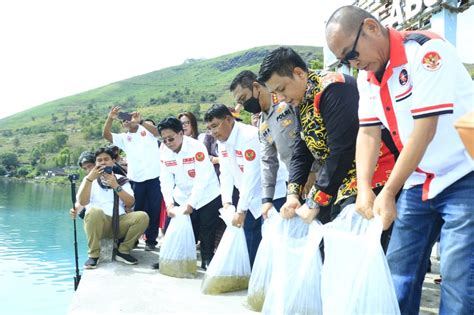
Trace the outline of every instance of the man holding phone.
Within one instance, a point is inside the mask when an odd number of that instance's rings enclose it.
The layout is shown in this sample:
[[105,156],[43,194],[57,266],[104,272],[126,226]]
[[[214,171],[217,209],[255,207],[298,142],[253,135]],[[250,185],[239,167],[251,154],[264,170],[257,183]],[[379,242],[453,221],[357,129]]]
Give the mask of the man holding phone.
[[[103,138],[117,146],[127,154],[128,170],[127,176],[132,182],[132,186],[135,197],[135,210],[142,210],[146,212],[150,219],[150,223],[145,232],[146,240],[145,250],[150,251],[155,249],[157,242],[160,212],[161,208],[162,196],[159,178],[160,174],[160,155],[156,137],[158,136],[158,131],[154,125],[143,120],[138,112],[128,113],[120,112],[120,106],[114,106],[109,113],[103,129]],[[121,120],[123,126],[127,132],[123,133],[111,133],[112,122],[116,119]]]

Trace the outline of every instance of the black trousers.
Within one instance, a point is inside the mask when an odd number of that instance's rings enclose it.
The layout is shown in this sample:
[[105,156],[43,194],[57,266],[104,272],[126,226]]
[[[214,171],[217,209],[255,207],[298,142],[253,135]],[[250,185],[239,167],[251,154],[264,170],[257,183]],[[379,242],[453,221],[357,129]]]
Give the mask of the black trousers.
[[141,182],[134,182],[132,186],[135,198],[135,205],[134,207],[135,211],[141,210],[146,212],[149,217],[149,225],[145,232],[146,240],[146,244],[154,245],[158,244],[156,240],[158,235],[159,221],[160,217],[162,196],[159,177]]
[[195,234],[195,239],[200,240],[201,260],[209,262],[212,258],[214,254],[214,247],[216,235],[216,230],[219,217],[219,213],[218,211],[222,206],[221,196],[220,195],[214,199],[210,202],[204,206],[198,209],[193,211],[191,215],[191,219],[193,226],[193,230]]

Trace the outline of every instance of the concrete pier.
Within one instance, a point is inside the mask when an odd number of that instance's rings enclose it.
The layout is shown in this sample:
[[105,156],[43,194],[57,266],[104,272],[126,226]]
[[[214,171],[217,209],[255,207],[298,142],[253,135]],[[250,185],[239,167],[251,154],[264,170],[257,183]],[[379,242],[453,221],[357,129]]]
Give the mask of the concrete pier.
[[[244,306],[246,291],[235,292],[216,296],[201,295],[200,287],[204,272],[198,268],[198,277],[194,279],[179,279],[162,275],[156,270],[151,269],[151,265],[158,260],[158,252],[145,252],[142,243],[131,254],[139,260],[139,264],[132,266],[117,262],[102,263],[94,270],[85,270],[78,289],[75,293],[69,309],[68,315],[108,315],[127,314],[131,315],[142,314],[259,314],[249,310]],[[440,287],[432,281],[439,276],[439,262],[432,257],[433,266],[432,267],[433,273],[427,274],[424,285],[420,314],[438,314]]]

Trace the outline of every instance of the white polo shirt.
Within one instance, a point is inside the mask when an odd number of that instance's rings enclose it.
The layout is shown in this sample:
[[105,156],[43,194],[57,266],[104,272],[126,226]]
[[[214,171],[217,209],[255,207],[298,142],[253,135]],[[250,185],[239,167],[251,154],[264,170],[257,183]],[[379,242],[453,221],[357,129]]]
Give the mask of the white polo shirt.
[[160,155],[157,140],[152,133],[139,124],[137,132],[133,133],[128,132],[117,134],[112,132],[113,144],[124,150],[127,156],[128,169],[127,172],[127,177],[134,182],[143,182],[147,180],[156,178],[160,176]]
[[175,201],[182,206],[188,204],[195,209],[200,209],[220,195],[219,182],[213,166],[208,156],[206,147],[201,141],[185,136],[184,135],[182,146],[180,151],[176,153],[169,149],[166,145],[162,144],[160,148],[161,162],[161,173],[160,180],[162,193],[167,207]]
[[455,48],[435,34],[428,32],[400,32],[390,29],[390,60],[386,67],[385,73],[380,85],[373,72],[360,71],[358,78],[358,85],[360,96],[359,113],[360,127],[382,125],[388,128],[400,152],[413,130],[414,120],[435,115],[439,116],[436,134],[427,149],[417,169],[406,181],[404,188],[407,189],[423,183],[423,200],[431,199],[452,184],[473,170],[473,165],[454,127],[454,122],[462,115],[473,110],[473,92],[471,78],[456,54]]
[[[234,185],[239,191],[239,201],[237,206],[237,210],[250,210],[253,216],[257,218],[261,216],[261,209],[262,205],[261,194],[262,189],[261,182],[261,156],[258,130],[256,127],[236,122],[226,142],[217,141],[218,145],[220,168],[221,194],[223,203],[232,203],[232,194]],[[288,175],[285,167],[278,170],[274,199],[282,198],[286,196],[286,182]]]
[[[112,189],[104,189],[100,187],[97,180],[94,180],[91,184],[90,202],[86,207],[86,212],[93,208],[97,208],[102,209],[105,214],[109,216],[113,216],[114,194]],[[134,196],[133,191],[129,182],[122,185],[122,189],[132,196]],[[123,201],[119,197],[119,215],[125,214],[125,205]],[[117,180],[123,176],[120,175],[116,175]]]

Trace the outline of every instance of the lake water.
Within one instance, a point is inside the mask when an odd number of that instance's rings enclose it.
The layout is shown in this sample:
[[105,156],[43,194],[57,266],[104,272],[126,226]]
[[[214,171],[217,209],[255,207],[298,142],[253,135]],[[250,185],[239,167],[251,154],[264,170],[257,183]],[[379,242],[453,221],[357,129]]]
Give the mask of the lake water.
[[[68,213],[72,203],[71,199],[70,186],[54,186],[42,184],[21,183],[0,179],[0,314],[36,314],[61,315],[66,314],[74,291],[73,280],[75,273],[73,223]],[[82,220],[78,218],[77,225],[79,252],[79,265],[82,275],[82,265],[87,257],[87,246],[83,229]]]

